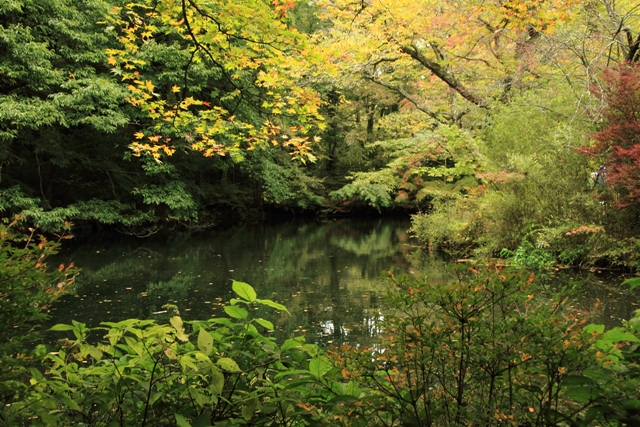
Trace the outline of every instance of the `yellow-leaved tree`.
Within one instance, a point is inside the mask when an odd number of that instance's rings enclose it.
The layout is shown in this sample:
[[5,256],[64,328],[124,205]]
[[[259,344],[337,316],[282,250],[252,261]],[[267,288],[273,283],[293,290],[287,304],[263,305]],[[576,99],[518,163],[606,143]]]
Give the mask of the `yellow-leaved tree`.
[[428,1],[400,0],[391,2],[384,0],[361,1],[339,0],[320,0],[318,3],[324,17],[333,23],[330,29],[318,35],[318,44],[324,47],[326,55],[340,72],[354,74],[385,87],[399,94],[433,119],[445,123],[457,122],[474,107],[486,108],[495,100],[503,100],[514,87],[521,87],[538,78],[555,65],[557,50],[550,51],[549,45],[538,42],[543,36],[551,34],[557,26],[570,19],[578,8],[576,0],[544,1],[534,0],[493,2],[469,0]]
[[236,157],[262,143],[285,146],[292,156],[301,160],[313,159],[310,148],[315,139],[314,131],[324,126],[318,110],[320,100],[316,93],[301,83],[305,78],[305,64],[316,60],[304,36],[288,25],[287,15],[295,3],[275,1],[269,3],[258,0],[198,2],[194,0],[143,0],[113,8],[108,29],[118,34],[119,46],[107,51],[112,69],[127,86],[130,93],[128,100],[139,112],[131,148],[135,155],[148,154],[159,160],[179,149],[201,151],[205,156],[228,155]]

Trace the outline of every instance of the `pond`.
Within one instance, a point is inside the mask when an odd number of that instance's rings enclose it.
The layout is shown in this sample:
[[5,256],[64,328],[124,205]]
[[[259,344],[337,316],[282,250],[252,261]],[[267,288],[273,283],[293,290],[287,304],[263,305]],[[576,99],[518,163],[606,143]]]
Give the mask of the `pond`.
[[[119,238],[85,243],[66,249],[55,262],[73,262],[83,270],[77,279],[77,294],[66,296],[52,307],[50,324],[70,323],[72,319],[96,326],[102,321],[115,321],[133,317],[163,320],[169,316],[164,304],[176,304],[184,319],[204,319],[224,315],[223,306],[233,295],[231,289],[232,280],[247,282],[255,288],[259,298],[267,298],[285,304],[292,315],[264,311],[258,314],[269,318],[276,326],[276,335],[282,338],[304,334],[309,341],[327,345],[345,342],[367,344],[373,341],[385,312],[384,299],[388,284],[385,273],[392,269],[397,273],[418,273],[435,281],[447,280],[447,262],[421,255],[419,245],[408,233],[408,219],[382,219],[332,220],[321,222],[298,222],[269,225],[243,226],[194,234],[177,234],[162,238],[150,239]],[[570,279],[585,280],[581,287],[584,291],[576,303],[589,308],[598,300],[602,303],[595,315],[595,321],[612,325],[630,316],[637,305],[631,294],[618,286],[622,279],[619,275],[603,276],[558,271],[551,276],[552,283],[565,283]]]

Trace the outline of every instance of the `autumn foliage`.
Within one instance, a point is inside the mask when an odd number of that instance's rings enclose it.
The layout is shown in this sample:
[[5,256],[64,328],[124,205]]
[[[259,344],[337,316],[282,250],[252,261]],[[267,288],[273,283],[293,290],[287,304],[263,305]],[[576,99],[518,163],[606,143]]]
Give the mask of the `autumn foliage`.
[[594,90],[595,94],[603,100],[605,106],[604,117],[604,124],[600,131],[592,135],[596,142],[593,146],[588,149],[588,154],[600,157],[606,167],[606,184],[619,195],[617,204],[623,207],[640,203],[640,65],[633,63],[628,63],[616,69],[607,70],[603,75],[605,85]]

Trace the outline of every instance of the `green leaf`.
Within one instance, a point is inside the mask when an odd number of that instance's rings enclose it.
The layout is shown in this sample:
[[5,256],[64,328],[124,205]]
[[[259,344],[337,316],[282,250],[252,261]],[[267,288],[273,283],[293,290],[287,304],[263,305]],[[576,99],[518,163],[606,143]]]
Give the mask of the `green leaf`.
[[640,286],[640,277],[634,277],[636,278],[631,278],[626,280],[622,282],[622,285],[629,285],[630,290],[633,290],[639,286]]
[[232,288],[235,293],[240,297],[247,301],[252,302],[256,300],[257,295],[253,287],[248,284],[243,282],[233,281]]
[[192,427],[207,427],[211,426],[211,422],[210,421],[212,413],[210,412],[204,412],[193,420],[192,423]]
[[99,361],[101,360],[103,356],[103,352],[97,348],[93,346],[90,346],[88,350],[89,355],[91,355],[95,360]]
[[74,326],[66,324],[57,324],[55,325],[48,330],[51,331],[66,331],[73,330],[74,328]]
[[261,300],[255,300],[260,304],[265,305],[275,309],[289,313],[288,309],[283,305],[270,300],[263,300],[259,299]]
[[586,426],[588,425],[599,416],[600,416],[606,412],[608,408],[605,406],[599,405],[597,406],[593,406],[588,409],[585,415],[585,417],[582,425]]
[[82,412],[82,410],[78,404],[75,400],[67,396],[63,393],[57,393],[57,397],[70,409],[75,411]]
[[175,317],[171,317],[170,322],[173,327],[177,330],[179,331],[183,331],[183,323],[182,319],[178,316],[173,316]]
[[247,400],[241,410],[243,418],[246,420],[244,421],[249,421],[253,416],[255,412],[258,402],[257,398],[253,397],[252,398]]
[[350,395],[338,395],[334,397],[327,403],[333,404],[340,403],[350,403],[358,400],[358,398],[354,396]]
[[198,336],[197,344],[200,351],[201,351],[205,354],[209,355],[213,346],[213,338],[204,328],[200,328]]
[[175,316],[170,319],[170,321],[171,325],[175,328],[176,332],[176,337],[181,341],[186,342],[188,341],[188,337],[184,332],[183,322],[181,318],[179,316]]
[[215,365],[211,365],[211,377],[209,391],[210,389],[211,394],[216,396],[221,394],[223,390],[224,384],[224,375]]
[[221,358],[216,362],[219,367],[226,371],[236,373],[241,372],[241,370],[237,363],[232,359],[230,358],[223,358],[225,357]]
[[231,329],[235,328],[237,326],[230,319],[226,318],[211,318],[210,322],[223,325]]
[[285,341],[281,346],[281,350],[287,350],[293,348],[301,348],[304,343],[304,338],[302,337],[297,337],[295,338],[290,338]]
[[591,334],[593,333],[602,334],[604,331],[605,327],[604,325],[590,324],[584,328],[584,332]]
[[612,378],[607,372],[602,370],[595,367],[590,367],[583,371],[583,375],[589,378],[596,380],[610,381]]
[[325,373],[329,371],[332,367],[324,358],[318,357],[313,357],[309,363],[309,371],[315,378],[319,379],[323,377]]
[[625,332],[621,330],[617,329],[613,329],[608,331],[604,334],[602,338],[606,340],[610,341],[614,343],[626,341],[629,342],[640,342],[640,339],[633,334],[629,332]]
[[224,306],[224,310],[230,317],[238,319],[243,319],[247,318],[248,314],[248,311],[242,307],[234,306],[226,305],[228,306]]
[[590,387],[582,386],[577,386],[569,388],[565,392],[565,396],[578,402],[583,403],[587,403],[596,397],[597,397],[597,393],[593,393],[596,391]]
[[254,319],[254,321],[265,328],[270,331],[274,331],[274,327],[273,323],[265,319],[259,318],[258,319]]
[[176,419],[177,426],[180,427],[191,427],[191,425],[187,420],[186,418],[181,415],[176,413],[174,415]]
[[594,383],[593,379],[590,378],[585,376],[579,375],[567,375],[563,380],[563,384],[566,386],[579,386],[590,385]]

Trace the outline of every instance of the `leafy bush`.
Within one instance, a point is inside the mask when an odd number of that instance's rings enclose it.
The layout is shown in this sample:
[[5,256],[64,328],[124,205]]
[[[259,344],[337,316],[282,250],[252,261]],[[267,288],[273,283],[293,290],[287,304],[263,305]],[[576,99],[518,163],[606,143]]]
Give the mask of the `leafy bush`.
[[20,229],[20,217],[16,217],[11,223],[0,224],[0,324],[2,328],[0,332],[0,401],[3,405],[10,404],[25,389],[20,381],[25,367],[32,363],[26,349],[27,344],[36,339],[36,325],[46,318],[46,311],[50,303],[66,292],[73,281],[77,270],[73,268],[73,264],[67,266],[61,265],[56,269],[50,269],[45,260],[57,252],[58,244],[38,235],[36,229],[30,229],[25,232]]
[[[99,327],[91,329],[78,322],[55,325],[52,331],[72,331],[75,337],[66,341],[62,349],[45,355],[46,374],[32,369],[31,394],[26,400],[13,404],[5,418],[16,424],[21,423],[37,426],[171,426],[292,425],[296,419],[309,419],[310,415],[298,406],[299,401],[315,392],[314,382],[331,367],[320,354],[316,345],[305,344],[303,338],[292,338],[279,345],[267,333],[275,328],[269,320],[249,316],[252,311],[263,305],[287,313],[286,307],[269,300],[258,299],[253,288],[246,283],[234,282],[233,289],[237,296],[224,309],[229,318],[215,318],[205,321],[184,322],[176,312],[166,325],[151,320],[130,319],[115,323],[105,322]],[[96,334],[104,335],[105,341],[97,338]]]
[[481,163],[477,154],[477,145],[470,134],[456,127],[443,125],[432,131],[426,131],[413,137],[370,143],[368,147],[380,151],[380,159],[387,164],[378,170],[352,173],[350,177],[352,182],[331,194],[333,198],[352,199],[359,200],[378,210],[396,205],[410,208],[428,207],[432,200],[439,198],[452,198],[477,186],[474,174],[479,168]]
[[554,425],[587,425],[596,417],[602,417],[605,411],[591,410],[610,401],[610,395],[602,389],[609,381],[608,377],[601,381],[593,335],[582,330],[587,319],[584,314],[572,308],[567,301],[568,288],[549,295],[535,284],[532,275],[512,274],[491,265],[484,273],[473,268],[466,272],[460,269],[455,272],[458,279],[446,284],[430,284],[412,277],[395,278],[391,299],[396,313],[386,319],[384,336],[379,347],[372,349],[342,348],[334,354],[334,360],[341,367],[344,380],[358,378],[365,391],[356,402],[345,408],[343,415],[349,414],[349,421],[342,425],[392,426],[505,425],[549,426]]
[[214,318],[204,321],[183,321],[175,306],[166,306],[172,313],[167,323],[134,319],[105,323],[93,329],[78,322],[53,326],[52,331],[71,331],[74,338],[62,340],[62,349],[52,352],[37,348],[46,370],[31,369],[30,385],[19,385],[30,393],[0,410],[0,424],[14,426],[165,426],[194,427],[243,425],[262,426],[430,426],[471,425],[586,426],[592,423],[619,425],[637,422],[640,405],[637,380],[640,336],[640,312],[622,327],[606,331],[602,325],[587,325],[585,313],[573,308],[569,300],[571,286],[550,292],[535,284],[533,273],[528,276],[491,265],[486,269],[459,267],[453,270],[455,281],[430,284],[413,277],[394,277],[389,299],[394,312],[387,316],[380,341],[372,348],[344,346],[324,353],[300,337],[278,343],[268,334],[274,327],[269,320],[251,315],[261,306],[285,312],[287,308],[270,300],[258,299],[254,289],[246,283],[233,282],[236,295],[224,309],[229,318]]

